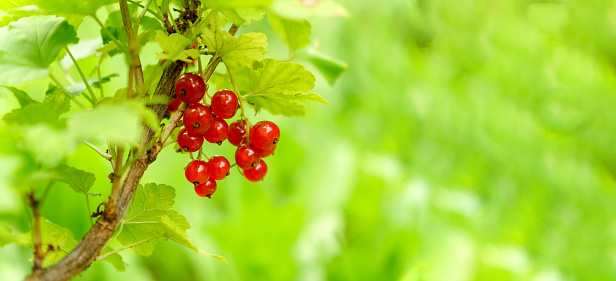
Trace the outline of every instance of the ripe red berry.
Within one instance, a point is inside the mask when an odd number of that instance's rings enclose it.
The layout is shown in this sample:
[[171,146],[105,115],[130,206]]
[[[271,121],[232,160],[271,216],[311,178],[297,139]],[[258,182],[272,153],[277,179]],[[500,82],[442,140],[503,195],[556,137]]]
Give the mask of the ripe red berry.
[[267,167],[266,163],[262,160],[260,160],[259,164],[254,168],[252,169],[242,171],[244,172],[244,174],[245,178],[252,182],[256,182],[262,180],[265,176],[267,172]]
[[209,179],[208,162],[201,160],[197,159],[190,162],[185,169],[185,175],[188,181],[196,185],[204,183]]
[[260,158],[259,154],[258,149],[251,144],[245,144],[240,145],[236,151],[235,155],[235,159],[238,166],[242,169],[246,170],[254,168],[258,165]]
[[168,110],[170,114],[174,114],[178,109],[182,102],[181,100],[177,98],[173,98],[169,104],[168,105]]
[[210,143],[217,143],[221,144],[227,138],[229,131],[229,127],[226,121],[219,117],[215,117],[210,128],[203,135],[205,139]]
[[238,99],[236,95],[232,91],[225,89],[216,92],[213,96],[211,101],[212,111],[219,117],[226,119],[228,119],[234,116],[238,108]]
[[186,108],[185,113],[183,119],[183,123],[186,129],[190,134],[197,135],[201,135],[207,131],[212,125],[213,117],[211,110],[209,107],[199,103],[195,103],[197,104],[192,104]]
[[175,87],[175,91],[178,98],[184,102],[188,104],[193,104],[198,102],[202,99],[205,94],[207,87],[202,78],[198,74],[192,73],[184,73],[177,81]]
[[274,145],[273,147],[267,150],[260,150],[260,154],[261,158],[264,158],[271,155],[272,154],[273,154],[277,146],[278,145]]
[[189,134],[186,128],[183,128],[178,135],[177,140],[179,146],[181,147],[183,151],[188,152],[194,152],[200,149],[203,143],[204,138],[203,140],[202,134],[197,136]]
[[280,135],[280,131],[277,125],[270,121],[260,121],[253,126],[250,132],[250,141],[258,148],[264,151],[270,149],[279,142]]
[[210,177],[207,181],[194,187],[196,193],[201,197],[206,197],[211,198],[211,195],[216,191],[217,185],[215,180],[211,178]]
[[225,177],[229,175],[230,165],[229,161],[224,157],[222,156],[217,155],[211,157],[208,162],[208,170],[210,177],[216,180],[221,180],[225,178]]
[[242,120],[237,120],[233,122],[230,124],[229,129],[228,139],[231,144],[235,146],[239,146],[239,145],[244,142],[242,141],[245,135],[247,130],[247,126],[246,121]]

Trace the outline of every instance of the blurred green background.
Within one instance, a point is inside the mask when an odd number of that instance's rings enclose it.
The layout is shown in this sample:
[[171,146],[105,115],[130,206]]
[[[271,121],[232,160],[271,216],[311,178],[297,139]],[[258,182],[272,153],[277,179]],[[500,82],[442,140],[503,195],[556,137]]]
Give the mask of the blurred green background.
[[[368,1],[340,0],[351,15],[347,18],[312,18],[312,47],[348,62],[348,69],[332,87],[317,73],[317,91],[332,105],[310,104],[307,118],[286,118],[260,113],[257,119],[275,120],[283,132],[276,154],[268,160],[269,171],[265,181],[250,184],[237,173],[221,182],[213,200],[198,199],[182,173],[188,157],[166,150],[148,170],[142,183],[156,182],[177,188],[176,208],[193,225],[189,233],[198,247],[226,257],[230,264],[222,264],[170,242],[159,243],[152,257],[143,258],[130,251],[122,252],[128,269],[118,273],[108,263],[96,263],[83,273],[82,280],[546,280],[616,280],[616,1],[603,0],[567,1],[535,1],[477,0],[473,1],[415,0]],[[52,191],[42,213],[51,221],[71,229],[79,239],[89,228],[83,198],[60,183]],[[0,248],[0,280],[19,280],[31,270],[31,250],[15,245]],[[84,145],[68,163],[95,174],[98,180],[92,191],[104,193],[91,204],[98,205],[109,191],[109,165]],[[0,189],[0,219],[27,226],[26,208],[11,189]],[[242,30],[266,32],[269,42],[267,57],[286,59],[289,55],[281,39],[264,20]],[[87,18],[78,31],[81,40],[98,36],[98,27]],[[18,105],[6,91],[0,92],[0,114]],[[104,62],[105,71],[126,73],[121,57]],[[153,64],[156,47],[152,43],[143,50],[145,61]],[[209,145],[212,150],[231,157],[232,147]],[[32,93],[37,88],[41,100],[47,83],[28,86]],[[116,78],[109,84],[118,86],[126,82]],[[84,60],[85,66],[97,62]]]

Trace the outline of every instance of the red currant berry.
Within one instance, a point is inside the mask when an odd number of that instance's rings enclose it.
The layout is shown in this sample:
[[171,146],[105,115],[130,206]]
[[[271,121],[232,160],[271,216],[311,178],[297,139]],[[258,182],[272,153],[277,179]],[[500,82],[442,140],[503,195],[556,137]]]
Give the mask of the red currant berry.
[[270,121],[260,121],[253,126],[250,132],[250,141],[258,148],[264,151],[270,149],[279,142],[280,135],[280,131],[277,125]]
[[227,137],[229,132],[229,128],[227,122],[223,119],[219,117],[215,117],[213,120],[212,125],[204,134],[204,138],[210,143],[217,143],[221,144]]
[[260,154],[261,158],[264,158],[273,154],[277,146],[278,145],[274,145],[273,147],[267,150],[260,150]]
[[194,188],[196,193],[201,197],[206,197],[211,198],[211,195],[216,191],[217,185],[215,180],[211,178],[208,179],[208,180],[201,184],[195,186]]
[[253,169],[245,170],[243,171],[245,178],[252,182],[256,182],[262,180],[265,176],[267,172],[267,167],[266,163],[262,160],[260,160],[259,164],[254,168]]
[[174,114],[178,109],[182,102],[181,100],[177,98],[173,98],[169,104],[168,105],[168,110],[170,114]]
[[219,117],[224,119],[228,119],[234,116],[238,108],[238,99],[236,95],[232,91],[225,89],[217,91],[213,96],[211,103],[212,109],[215,114]]
[[175,91],[178,98],[184,102],[188,104],[193,104],[198,102],[202,99],[205,94],[207,87],[202,78],[198,74],[192,73],[184,73],[177,81],[175,87]]
[[203,139],[202,135],[194,136],[196,135],[189,134],[186,128],[183,128],[178,135],[177,140],[178,144],[182,149],[183,151],[188,152],[194,152],[200,149],[203,143]]
[[207,181],[209,177],[208,166],[208,162],[197,159],[199,160],[194,160],[189,163],[185,169],[185,175],[188,181],[196,185],[201,184]]
[[245,170],[254,168],[258,165],[260,158],[258,150],[251,144],[242,144],[237,148],[235,155],[235,159],[237,164],[240,168]]
[[199,103],[195,103],[197,104],[192,104],[186,108],[185,113],[183,119],[183,123],[188,132],[194,135],[201,135],[207,131],[212,125],[213,117],[211,110],[209,107]]
[[237,120],[233,122],[230,124],[229,129],[228,139],[231,144],[235,146],[239,146],[242,142],[247,130],[247,126],[246,121],[242,120]]
[[225,178],[225,177],[229,175],[230,165],[229,161],[224,157],[222,156],[217,155],[211,157],[208,162],[208,170],[210,177],[216,180],[221,180]]

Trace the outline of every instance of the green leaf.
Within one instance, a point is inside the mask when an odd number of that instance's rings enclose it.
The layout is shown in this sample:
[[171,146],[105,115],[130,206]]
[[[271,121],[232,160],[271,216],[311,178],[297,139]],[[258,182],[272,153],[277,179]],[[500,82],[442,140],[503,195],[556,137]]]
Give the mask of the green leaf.
[[[21,140],[20,144],[24,149],[32,154],[37,162],[51,166],[55,166],[66,157],[73,154],[77,147],[78,143],[72,135],[63,130],[55,129],[42,123],[31,126],[24,126],[16,128],[15,135]],[[41,141],[42,136],[44,136],[44,141]]]
[[109,4],[116,3],[118,0],[44,0],[39,3],[39,7],[44,10],[48,12],[55,13],[71,13],[85,15],[94,15],[98,9],[104,6]]
[[127,142],[135,145],[139,136],[142,122],[146,122],[149,126],[154,127],[158,126],[158,118],[153,112],[138,101],[119,104],[101,104],[92,110],[86,111],[79,111],[67,118],[67,126],[69,131],[78,139],[88,140],[103,134],[107,135],[113,142],[123,143]]
[[56,182],[57,181],[63,182],[67,184],[77,193],[82,193],[87,196],[89,190],[93,185],[95,181],[95,177],[94,174],[72,167],[62,164],[51,170],[57,174]]
[[156,34],[156,40],[163,51],[163,53],[157,53],[157,59],[162,60],[167,60],[174,61],[181,60],[185,62],[192,62],[192,60],[200,56],[199,50],[195,49],[186,49],[191,43],[190,39],[187,38],[182,35],[175,33],[170,35],[166,35],[163,31],[157,29]]
[[25,245],[26,245],[32,241],[23,235],[17,235],[13,233],[11,229],[7,226],[3,224],[0,224],[0,247],[2,247],[6,245],[11,243],[15,243]]
[[282,36],[284,41],[289,47],[291,51],[296,51],[294,50],[300,49],[306,46],[310,43],[311,27],[310,23],[306,20],[293,20],[284,18],[279,16],[272,12],[271,11],[268,15],[270,23],[274,30]]
[[[330,85],[333,85],[335,81],[348,67],[347,63],[338,59],[314,50],[310,50],[305,53],[305,58],[309,60],[317,69],[324,77]],[[298,55],[298,57],[302,57],[302,55]]]
[[206,7],[211,8],[240,8],[261,7],[266,7],[271,4],[272,0],[211,0],[206,2]]
[[2,119],[4,121],[8,124],[15,125],[32,125],[41,123],[45,123],[54,126],[58,126],[58,119],[59,113],[55,109],[53,105],[49,103],[43,103],[37,102],[35,103],[31,103],[23,108],[19,109],[14,109],[10,112],[4,115]]
[[254,64],[253,71],[251,77],[251,94],[275,94],[279,93],[292,94],[304,93],[310,90],[314,87],[316,79],[312,73],[304,68],[301,64],[288,62],[277,62],[273,59],[269,58],[263,60],[262,64]]
[[62,89],[50,83],[47,90],[45,94],[44,103],[50,104],[55,111],[59,114],[61,114],[69,111],[71,106],[70,102],[70,98],[64,93]]
[[[105,258],[104,261],[106,261],[113,265],[116,270],[120,271],[124,271],[126,270],[126,266],[124,262],[123,261],[122,256],[117,253],[115,253]],[[114,250],[110,247],[107,247],[102,250],[101,251],[101,255],[103,255],[112,251]]]
[[328,104],[320,95],[313,93],[307,94],[295,94],[291,95],[287,94],[268,94],[257,96],[249,97],[248,101],[255,104],[259,108],[266,108],[270,113],[285,116],[305,116],[307,112],[305,105],[299,102],[304,101],[310,101],[322,103],[328,105]]
[[246,26],[250,24],[253,19],[257,21],[262,20],[266,10],[265,8],[255,7],[245,7],[243,8],[223,8],[219,10],[224,16],[232,22],[239,25]]
[[32,17],[23,18],[4,27],[0,28],[0,69],[0,84],[13,85],[18,85],[30,80],[46,76],[49,72],[48,67],[50,63],[54,61],[63,47],[70,43],[76,43],[78,40],[74,28],[67,23],[64,19],[53,16],[30,16]]
[[250,66],[256,61],[260,61],[262,57],[267,51],[267,39],[265,34],[252,32],[252,33],[243,34],[238,37],[231,36],[227,31],[216,28],[214,30],[206,29],[203,31],[202,38],[204,43],[208,48],[208,50],[216,53],[216,56],[221,57],[224,63],[229,67],[233,68],[245,65]]
[[[132,202],[125,216],[123,224],[122,230],[118,236],[117,240],[125,246],[157,236],[164,234],[165,231],[158,221],[160,217],[176,212],[169,209],[174,205],[175,191],[171,186],[163,185],[158,185],[151,183],[144,186],[139,186],[136,191]],[[158,238],[134,246],[133,250],[142,255],[147,256],[151,255],[154,248],[154,244],[163,238]]]
[[63,13],[47,13],[38,7],[39,3],[46,0],[13,0],[9,1],[0,1],[0,10],[6,12],[6,15],[3,15],[0,21],[0,27],[6,26],[11,22],[16,21],[21,18],[37,15],[49,15],[53,14],[59,17],[64,17],[70,25],[76,28],[82,23],[83,19],[82,15],[69,14]]
[[21,107],[22,108],[32,103],[37,103],[37,101],[33,100],[28,94],[23,91],[13,87],[7,86],[1,86],[12,92],[15,97],[18,101]]
[[[84,82],[80,80],[76,82],[76,84],[66,87],[66,90],[73,96],[77,96],[83,93],[87,88]],[[89,78],[88,77],[87,82],[93,87],[99,88],[99,81],[97,77],[92,77],[94,78]],[[103,83],[108,83],[113,77],[117,77],[120,75],[116,74],[110,74],[105,76],[101,77],[101,79]]]
[[[41,216],[40,218],[41,235],[42,241],[42,249],[46,249],[46,254],[43,260],[43,266],[47,266],[56,262],[64,257],[78,244],[72,232],[68,229],[55,224]],[[23,239],[27,239],[33,236],[30,232],[22,235]],[[30,242],[28,247],[35,248]]]
[[302,4],[302,1],[290,0],[279,0],[274,3],[271,8],[275,13],[284,17],[298,20],[307,19],[314,17],[328,18],[331,17],[348,17],[349,13],[343,6],[331,0],[324,0],[318,1],[318,3],[314,5],[308,5]]
[[[165,237],[174,241],[188,248],[198,252],[197,247],[193,243],[191,239],[188,235],[186,231],[187,228],[179,225],[166,214],[158,219],[165,232]],[[183,218],[183,216],[179,215]]]
[[299,102],[308,101],[313,101],[328,104],[318,95],[313,93],[307,94],[300,94],[308,91],[314,87],[316,79],[312,73],[304,68],[301,64],[286,62],[277,62],[273,59],[266,59],[261,63],[255,63],[250,76],[250,88],[251,92],[245,95],[249,102],[253,103],[259,108],[264,108],[273,114],[277,114],[287,116],[303,116],[307,114],[305,106]]

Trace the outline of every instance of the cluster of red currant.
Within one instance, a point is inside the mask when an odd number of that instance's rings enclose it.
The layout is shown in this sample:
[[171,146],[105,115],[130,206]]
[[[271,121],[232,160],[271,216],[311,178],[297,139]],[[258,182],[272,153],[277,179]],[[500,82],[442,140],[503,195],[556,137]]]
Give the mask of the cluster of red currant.
[[188,164],[185,170],[186,179],[195,185],[195,191],[199,196],[211,198],[217,187],[216,180],[221,180],[229,175],[229,171],[232,166],[224,156],[217,155],[210,158],[207,162],[200,159],[203,154],[201,150],[204,141],[221,144],[227,138],[232,145],[238,146],[235,156],[236,165],[241,169],[246,179],[253,182],[262,180],[267,172],[267,165],[262,159],[272,154],[280,137],[280,132],[277,125],[269,121],[262,121],[252,125],[245,119],[237,120],[228,125],[226,119],[230,119],[235,115],[239,105],[238,97],[234,92],[225,89],[217,92],[211,97],[211,102],[209,106],[198,102],[203,100],[207,87],[202,78],[194,73],[186,73],[179,78],[175,86],[176,95],[167,108],[172,115],[178,109],[182,103],[187,103],[182,122],[184,127],[177,136],[177,143],[184,152],[193,152],[200,151],[199,156]]

